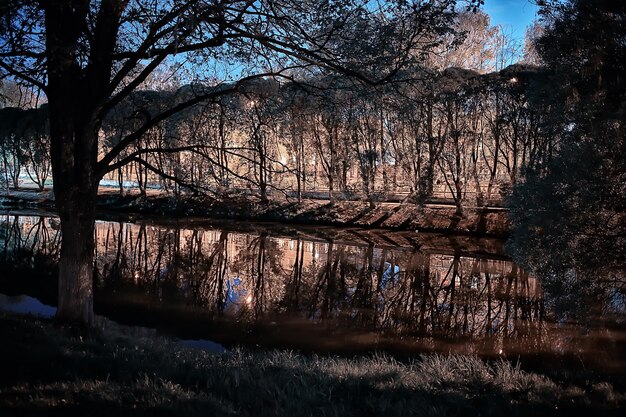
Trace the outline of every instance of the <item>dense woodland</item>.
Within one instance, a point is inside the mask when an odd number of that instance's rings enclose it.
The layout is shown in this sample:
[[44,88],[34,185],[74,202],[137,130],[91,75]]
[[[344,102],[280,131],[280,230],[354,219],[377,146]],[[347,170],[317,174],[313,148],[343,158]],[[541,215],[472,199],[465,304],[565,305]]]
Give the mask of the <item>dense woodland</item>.
[[[329,198],[366,198],[371,202],[401,195],[416,199],[442,196],[456,203],[460,213],[464,204],[478,205],[500,200],[517,180],[522,167],[536,166],[546,160],[556,146],[553,139],[542,134],[540,113],[529,105],[526,91],[542,73],[535,67],[513,65],[499,72],[482,75],[472,71],[455,68],[445,70],[426,85],[402,84],[372,91],[352,86],[335,86],[345,80],[327,80],[306,85],[265,80],[246,86],[245,93],[225,96],[216,103],[198,106],[149,130],[135,145],[119,155],[106,178],[119,185],[121,192],[129,182],[144,193],[149,186],[177,194],[181,191],[205,192],[215,196],[239,190],[250,190],[266,200],[271,192],[284,192],[299,198],[308,191],[319,191],[318,196]],[[4,109],[5,127],[2,155],[6,181],[17,188],[20,172],[26,172],[41,189],[50,174],[44,105],[38,110]],[[103,147],[114,147],[142,114],[181,99],[193,85],[170,92],[140,91],[114,113],[103,125]]]
[[[366,199],[372,203],[391,199],[424,202],[434,197],[454,203],[461,214],[464,207],[500,203],[518,179],[522,170],[543,164],[558,145],[558,137],[547,135],[541,116],[544,112],[528,95],[544,77],[542,67],[521,63],[504,66],[524,56],[513,40],[507,38],[504,28],[489,26],[489,18],[481,13],[462,13],[455,21],[465,40],[434,56],[428,66],[400,72],[384,86],[361,85],[344,76],[307,77],[295,80],[267,77],[249,81],[237,91],[192,107],[150,128],[131,146],[117,156],[105,175],[106,184],[118,186],[121,193],[131,186],[145,193],[147,188],[156,188],[178,195],[187,191],[219,197],[235,192],[252,192],[266,202],[270,194],[336,199]],[[46,104],[35,110],[2,109],[2,175],[5,183],[17,189],[20,173],[26,173],[41,190],[51,176]],[[121,139],[163,110],[189,99],[211,86],[195,85],[178,86],[170,80],[177,74],[162,73],[145,84],[153,89],[140,89],[110,112],[101,129],[101,155],[119,143]],[[533,47],[529,43],[525,56],[532,61]],[[528,36],[539,29],[531,27]]]

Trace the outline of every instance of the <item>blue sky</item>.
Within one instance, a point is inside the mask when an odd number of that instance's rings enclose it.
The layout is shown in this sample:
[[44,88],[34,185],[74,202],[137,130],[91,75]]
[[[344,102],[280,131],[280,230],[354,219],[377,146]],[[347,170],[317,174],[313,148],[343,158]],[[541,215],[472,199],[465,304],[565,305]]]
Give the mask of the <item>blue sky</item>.
[[491,17],[491,26],[500,25],[507,26],[511,29],[514,36],[519,39],[524,39],[526,28],[535,18],[538,7],[530,0],[485,0],[484,9],[487,14]]

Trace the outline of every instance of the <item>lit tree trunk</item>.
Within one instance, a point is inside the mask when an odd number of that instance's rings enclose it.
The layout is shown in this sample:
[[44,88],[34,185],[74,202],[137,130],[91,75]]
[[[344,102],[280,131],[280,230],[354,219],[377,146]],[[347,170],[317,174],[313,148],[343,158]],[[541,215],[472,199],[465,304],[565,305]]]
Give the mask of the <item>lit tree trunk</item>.
[[124,188],[123,171],[121,166],[117,171],[118,176],[118,180],[119,192],[120,196],[123,196],[124,194]]
[[426,165],[426,170],[422,179],[423,184],[420,188],[420,200],[424,202],[433,196],[434,188],[434,172],[438,157],[438,153],[437,149],[439,146],[438,142],[434,135],[433,120],[433,108],[432,97],[427,104],[426,131],[428,146],[428,162]]
[[332,173],[331,172],[328,176],[328,191],[330,203],[332,205],[334,205],[335,201],[334,186],[334,177]]
[[61,253],[59,265],[58,298],[58,306],[57,317],[64,320],[76,321],[90,325],[93,321],[93,271],[94,237],[94,203],[85,204],[75,200],[76,205],[65,210],[60,210],[62,238]]
[[51,112],[51,130],[54,125],[54,136],[57,140],[53,141],[52,158],[55,199],[61,222],[62,240],[59,267],[58,294],[58,306],[57,317],[64,320],[69,320],[90,325],[93,321],[93,268],[95,211],[97,190],[97,181],[93,176],[97,145],[97,134],[82,136],[77,132],[85,129],[71,129],[75,124],[70,120],[63,124],[64,119],[59,114],[59,122],[52,122],[55,118]]

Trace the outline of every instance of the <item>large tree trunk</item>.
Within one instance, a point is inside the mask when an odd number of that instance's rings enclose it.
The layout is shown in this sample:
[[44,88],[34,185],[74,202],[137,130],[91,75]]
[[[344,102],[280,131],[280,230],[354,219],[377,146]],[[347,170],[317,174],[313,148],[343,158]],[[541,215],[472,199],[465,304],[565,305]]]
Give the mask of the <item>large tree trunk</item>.
[[57,318],[89,325],[93,324],[93,266],[95,242],[94,232],[96,203],[98,184],[94,171],[97,145],[97,134],[95,128],[91,123],[80,127],[81,123],[77,123],[75,118],[69,117],[65,125],[50,124],[55,127],[51,152],[53,167],[55,202],[61,222],[62,239],[59,266]]
[[96,202],[98,182],[94,169],[97,157],[97,128],[94,123],[79,123],[80,118],[64,115],[60,112],[51,112],[51,117],[57,113],[59,123],[51,123],[52,141],[51,151],[54,183],[55,202],[61,222],[62,240],[59,267],[57,318],[89,325],[93,324],[93,265],[95,241],[94,233]]
[[55,203],[61,220],[62,244],[59,269],[57,317],[89,325],[93,323],[93,270],[95,207],[98,183],[102,173],[96,171],[98,152],[98,133],[101,123],[99,111],[110,93],[109,84],[119,22],[125,2],[102,2],[97,15],[97,26],[92,33],[90,56],[86,66],[79,46],[90,10],[90,2],[82,1],[59,0],[52,2],[42,2],[45,13],[47,73],[52,169],[54,184]]
[[51,135],[52,141],[51,152],[54,183],[55,202],[61,222],[62,240],[59,267],[57,318],[89,325],[93,324],[93,265],[95,241],[94,233],[96,202],[98,182],[95,171],[97,156],[97,124],[68,112],[63,112],[58,103],[51,103]]
[[72,202],[60,210],[62,238],[58,285],[58,303],[57,318],[92,325],[94,316],[93,309],[93,280],[95,201],[91,196],[84,196],[76,195]]

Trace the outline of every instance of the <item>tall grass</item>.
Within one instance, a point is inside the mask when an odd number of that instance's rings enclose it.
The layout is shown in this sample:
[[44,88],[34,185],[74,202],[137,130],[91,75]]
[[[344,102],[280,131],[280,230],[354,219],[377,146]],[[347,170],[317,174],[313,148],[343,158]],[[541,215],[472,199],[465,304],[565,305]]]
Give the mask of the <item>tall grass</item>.
[[0,415],[88,415],[92,416],[145,415],[205,416],[210,415],[265,416],[348,416],[555,415],[583,415],[596,412],[617,413],[624,402],[624,394],[605,381],[588,379],[581,384],[553,380],[549,376],[527,372],[504,360],[488,362],[472,356],[426,355],[405,363],[383,354],[351,358],[303,355],[288,351],[251,352],[239,348],[223,355],[185,348],[174,341],[135,329],[124,328],[103,320],[97,330],[86,330],[23,316],[0,314]]

